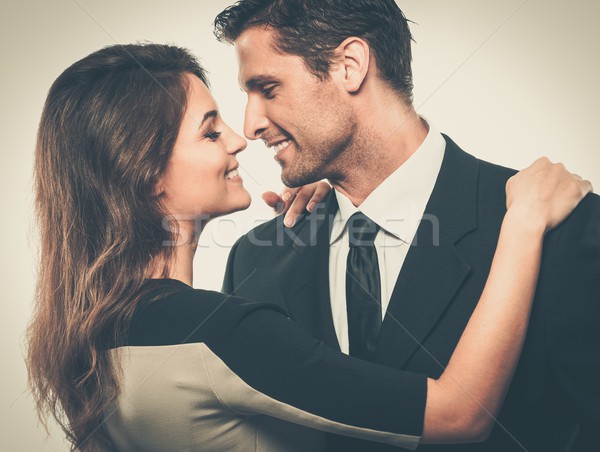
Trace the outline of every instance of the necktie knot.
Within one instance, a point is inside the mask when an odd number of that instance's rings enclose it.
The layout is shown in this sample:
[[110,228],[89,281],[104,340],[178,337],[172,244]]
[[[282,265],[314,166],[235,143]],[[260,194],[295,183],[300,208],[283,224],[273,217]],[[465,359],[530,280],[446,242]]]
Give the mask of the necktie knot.
[[349,236],[349,241],[350,247],[364,247],[373,246],[375,238],[379,230],[379,227],[376,223],[361,212],[354,213],[348,221],[347,225]]

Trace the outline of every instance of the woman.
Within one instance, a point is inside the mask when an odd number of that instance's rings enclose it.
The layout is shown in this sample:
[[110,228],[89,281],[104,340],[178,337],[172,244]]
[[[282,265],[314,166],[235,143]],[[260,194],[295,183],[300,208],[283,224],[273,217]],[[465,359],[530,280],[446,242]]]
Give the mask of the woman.
[[264,300],[250,301],[192,288],[192,263],[200,231],[210,219],[246,208],[251,200],[239,176],[236,156],[247,144],[224,123],[209,92],[204,71],[185,49],[160,45],[113,46],[94,53],[71,66],[52,85],[40,123],[35,165],[36,203],[42,246],[34,317],[29,330],[28,365],[31,385],[41,414],[53,413],[74,446],[82,450],[298,450],[260,423],[261,413],[320,429],[411,448],[421,443],[480,441],[490,429],[515,366],[526,329],[545,232],[563,220],[590,189],[589,183],[542,159],[512,179],[507,188],[507,211],[490,275],[478,305],[444,374],[437,380],[364,362],[330,350],[295,326],[282,309]]

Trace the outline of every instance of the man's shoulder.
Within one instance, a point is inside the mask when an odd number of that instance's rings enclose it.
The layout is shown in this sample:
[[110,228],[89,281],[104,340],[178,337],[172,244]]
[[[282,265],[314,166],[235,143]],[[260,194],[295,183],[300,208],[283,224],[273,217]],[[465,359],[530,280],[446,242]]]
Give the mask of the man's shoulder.
[[[253,260],[258,260],[271,254],[263,251],[268,248],[272,252],[272,243],[275,242],[278,235],[278,228],[284,227],[280,219],[276,217],[251,229],[240,237],[233,246],[230,258],[238,262],[241,257],[244,261]],[[258,245],[269,243],[268,247]]]
[[242,239],[251,243],[252,243],[254,237],[259,240],[268,240],[272,239],[277,236],[284,227],[282,219],[279,215],[277,217],[256,226],[242,236]]
[[548,234],[553,239],[548,241],[558,246],[564,245],[571,246],[575,244],[580,244],[585,247],[590,251],[594,249],[596,253],[600,252],[600,196],[594,193],[590,193],[583,199],[568,218],[554,230]]
[[587,217],[591,220],[596,222],[596,226],[600,228],[600,196],[595,193],[591,193],[581,202],[578,208],[581,212],[581,216]]
[[477,159],[479,163],[480,167],[480,171],[483,176],[493,178],[502,181],[506,182],[507,180],[518,172],[518,170],[480,159]]
[[[594,193],[589,193],[579,204],[574,210],[572,214],[557,228],[560,232],[564,229],[581,232],[585,229],[589,230],[600,231],[600,196]],[[484,201],[490,190],[494,193],[500,193],[499,189],[501,188],[502,197],[505,197],[505,186],[507,181],[518,172],[518,170],[502,166],[485,160],[477,159],[479,166],[479,188],[483,190],[483,194],[479,197]]]
[[241,237],[234,246],[236,253],[243,252],[263,253],[267,250],[269,255],[280,253],[286,253],[290,250],[315,246],[322,243],[324,235],[320,233],[327,230],[326,224],[331,224],[337,211],[337,200],[332,190],[310,213],[306,212],[298,217],[293,227],[286,227],[283,223],[284,214],[282,214],[273,219],[255,227]]
[[446,142],[446,152],[450,152],[454,159],[461,161],[469,161],[476,162],[479,173],[479,182],[504,181],[504,182],[518,172],[516,169],[507,167],[481,159],[465,151],[452,140],[449,136],[442,134]]
[[[591,193],[583,199],[568,218],[560,225],[556,228],[556,232],[551,235],[559,235],[570,238],[567,240],[575,240],[583,234],[590,235],[598,235],[600,232],[600,196],[594,193]],[[506,197],[505,187],[508,180],[518,172],[518,170],[501,166],[493,163],[478,159],[480,168],[479,179],[480,201],[484,206],[492,198],[500,199],[504,201]],[[566,235],[563,231],[567,231]]]
[[465,151],[448,136],[444,134],[442,134],[446,142],[446,152],[445,163],[442,167],[442,171],[446,170],[450,179],[454,179],[458,177],[463,177],[468,174],[462,167],[467,166],[477,175],[477,184],[478,189],[489,187],[494,190],[498,187],[502,187],[502,191],[508,179],[518,172],[516,169],[510,168],[491,162],[481,159]]
[[312,214],[304,215],[297,219],[296,224],[291,228],[286,227],[283,223],[283,216],[279,216],[255,227],[240,237],[234,246],[236,255],[250,255],[258,259],[262,256],[266,255],[271,256],[281,253],[286,253],[293,248],[294,244],[299,241],[306,226],[310,222],[306,219]]

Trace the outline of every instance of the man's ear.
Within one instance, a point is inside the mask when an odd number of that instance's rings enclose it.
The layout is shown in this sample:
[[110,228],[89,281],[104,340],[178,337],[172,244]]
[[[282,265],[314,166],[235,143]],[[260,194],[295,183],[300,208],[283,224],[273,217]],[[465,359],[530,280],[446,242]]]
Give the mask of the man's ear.
[[370,48],[366,41],[357,37],[350,37],[343,41],[336,50],[338,69],[340,72],[339,76],[342,77],[342,82],[347,92],[352,93],[356,93],[365,81],[369,69],[370,59]]

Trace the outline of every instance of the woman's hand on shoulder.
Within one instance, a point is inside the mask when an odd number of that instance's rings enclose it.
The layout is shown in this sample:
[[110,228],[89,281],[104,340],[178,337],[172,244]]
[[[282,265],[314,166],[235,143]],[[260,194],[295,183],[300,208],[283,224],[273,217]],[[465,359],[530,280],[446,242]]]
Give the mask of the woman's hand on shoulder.
[[305,211],[312,212],[317,204],[322,202],[331,189],[331,186],[325,181],[321,181],[295,188],[284,188],[280,194],[271,191],[263,193],[262,197],[266,204],[273,208],[277,214],[285,214],[284,223],[287,227],[291,227],[295,224],[297,220]]
[[593,191],[591,183],[577,175],[569,172],[562,163],[552,163],[547,157],[542,157],[528,167],[509,179],[506,185],[507,205],[508,213],[535,228],[540,228],[544,233],[554,228],[564,221],[586,195]]

